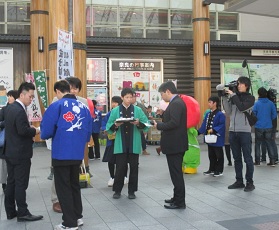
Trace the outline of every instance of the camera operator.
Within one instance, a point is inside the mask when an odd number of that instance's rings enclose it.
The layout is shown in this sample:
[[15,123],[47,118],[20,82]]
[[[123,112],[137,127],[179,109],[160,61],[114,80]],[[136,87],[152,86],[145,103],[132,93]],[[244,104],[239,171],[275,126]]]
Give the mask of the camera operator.
[[[235,164],[236,182],[229,186],[228,185],[228,189],[234,189],[243,188],[246,193],[255,189],[253,182],[254,165],[252,155],[252,146],[251,127],[244,112],[251,110],[253,106],[255,101],[255,97],[250,94],[249,90],[251,86],[251,82],[249,78],[241,76],[237,81],[237,86],[235,90],[226,89],[226,95],[222,95],[224,109],[226,113],[230,116],[229,139],[230,143]],[[244,185],[243,180],[243,175],[242,170],[243,166],[242,157],[242,153],[246,166],[246,173],[245,177],[246,181],[246,186]]]

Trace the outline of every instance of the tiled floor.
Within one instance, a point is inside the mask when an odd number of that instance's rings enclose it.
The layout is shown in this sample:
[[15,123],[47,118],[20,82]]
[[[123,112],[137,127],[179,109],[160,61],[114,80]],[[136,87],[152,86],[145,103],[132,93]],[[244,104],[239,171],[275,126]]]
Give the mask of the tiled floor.
[[[82,189],[84,223],[83,230],[96,229],[104,230],[109,229],[119,229],[162,230],[166,229],[177,230],[181,229],[194,230],[222,230],[226,229],[235,230],[255,230],[259,229],[272,230],[279,230],[279,167],[269,167],[264,164],[256,168],[254,177],[256,189],[248,194],[241,189],[228,191],[227,186],[234,182],[234,168],[226,165],[227,161],[225,159],[225,168],[223,177],[202,176],[202,172],[208,170],[208,160],[206,146],[202,145],[201,164],[196,175],[184,175],[186,186],[186,198],[187,208],[183,210],[164,210],[164,199],[171,197],[172,193],[172,187],[165,157],[164,155],[158,156],[155,150],[155,146],[148,146],[149,156],[140,155],[139,176],[139,190],[136,194],[137,199],[131,201],[127,197],[127,185],[125,185],[120,199],[115,201],[112,197],[113,193],[107,185],[109,177],[107,165],[100,160],[90,161],[90,168],[93,175],[92,182],[92,188]],[[3,204],[3,195],[0,191],[1,207],[0,229],[25,230],[50,230],[57,224],[61,222],[61,214],[53,213],[50,198],[51,181],[47,179],[49,174],[50,152],[44,147],[35,147],[29,187],[27,193],[27,198],[30,211],[34,214],[42,214],[45,219],[31,223],[19,223],[15,220],[7,220]]]

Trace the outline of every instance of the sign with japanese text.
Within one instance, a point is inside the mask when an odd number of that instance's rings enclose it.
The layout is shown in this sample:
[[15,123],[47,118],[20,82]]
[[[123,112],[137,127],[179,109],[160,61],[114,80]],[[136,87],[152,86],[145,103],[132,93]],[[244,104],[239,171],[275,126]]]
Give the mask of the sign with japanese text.
[[0,107],[5,106],[7,103],[7,96],[6,96],[8,91],[13,89],[13,48],[0,48],[0,94]]
[[44,107],[45,108],[49,107],[48,106],[47,85],[46,82],[46,76],[45,71],[34,71],[33,74],[37,91],[38,92],[41,99],[42,103]]
[[101,85],[99,84],[106,85],[107,81],[107,59],[105,58],[87,58],[87,83],[91,83]]
[[57,51],[57,80],[59,80],[67,78],[67,77],[74,76],[73,61],[73,48],[72,37],[72,33],[67,32],[60,30],[58,30],[58,34]]
[[163,59],[110,59],[109,65],[110,69],[110,98],[113,96],[120,96],[121,92],[123,88],[132,88],[136,92],[137,100],[146,106],[159,107],[159,103],[161,99],[161,96],[158,90],[159,87],[163,81]]
[[[27,113],[29,122],[34,122],[41,121],[42,119],[42,115],[41,111],[38,97],[37,90],[35,90],[34,93],[34,99],[33,99],[31,104],[27,107]],[[35,86],[35,82],[34,77],[32,73],[26,73],[25,76],[25,81],[28,82],[33,83]]]
[[252,49],[251,52],[251,56],[272,56],[276,57],[277,56],[278,58],[279,54],[279,50],[270,50],[256,49]]

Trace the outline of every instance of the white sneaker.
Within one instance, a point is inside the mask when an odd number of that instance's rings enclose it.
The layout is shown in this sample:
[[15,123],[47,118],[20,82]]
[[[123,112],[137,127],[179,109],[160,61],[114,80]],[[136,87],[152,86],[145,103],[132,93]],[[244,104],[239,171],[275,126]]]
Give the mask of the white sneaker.
[[114,179],[112,178],[110,178],[108,182],[108,187],[112,187],[114,183]]
[[67,227],[61,224],[55,226],[54,230],[61,230],[65,229],[74,230],[78,230],[78,227],[70,227],[72,228],[68,227]]
[[83,226],[84,223],[82,219],[78,219],[77,222],[78,227]]
[[124,179],[124,184],[128,184],[129,182],[129,180],[126,176]]

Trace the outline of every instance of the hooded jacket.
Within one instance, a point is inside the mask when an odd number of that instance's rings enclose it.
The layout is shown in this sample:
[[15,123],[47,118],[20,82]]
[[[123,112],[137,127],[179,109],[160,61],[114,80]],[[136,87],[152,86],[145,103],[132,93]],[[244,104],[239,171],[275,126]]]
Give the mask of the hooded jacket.
[[246,116],[244,113],[246,111],[251,111],[255,101],[255,97],[250,94],[251,93],[245,92],[234,94],[230,97],[222,96],[224,109],[226,113],[230,116],[230,124],[229,131],[238,132],[251,132],[251,126],[250,126]]

